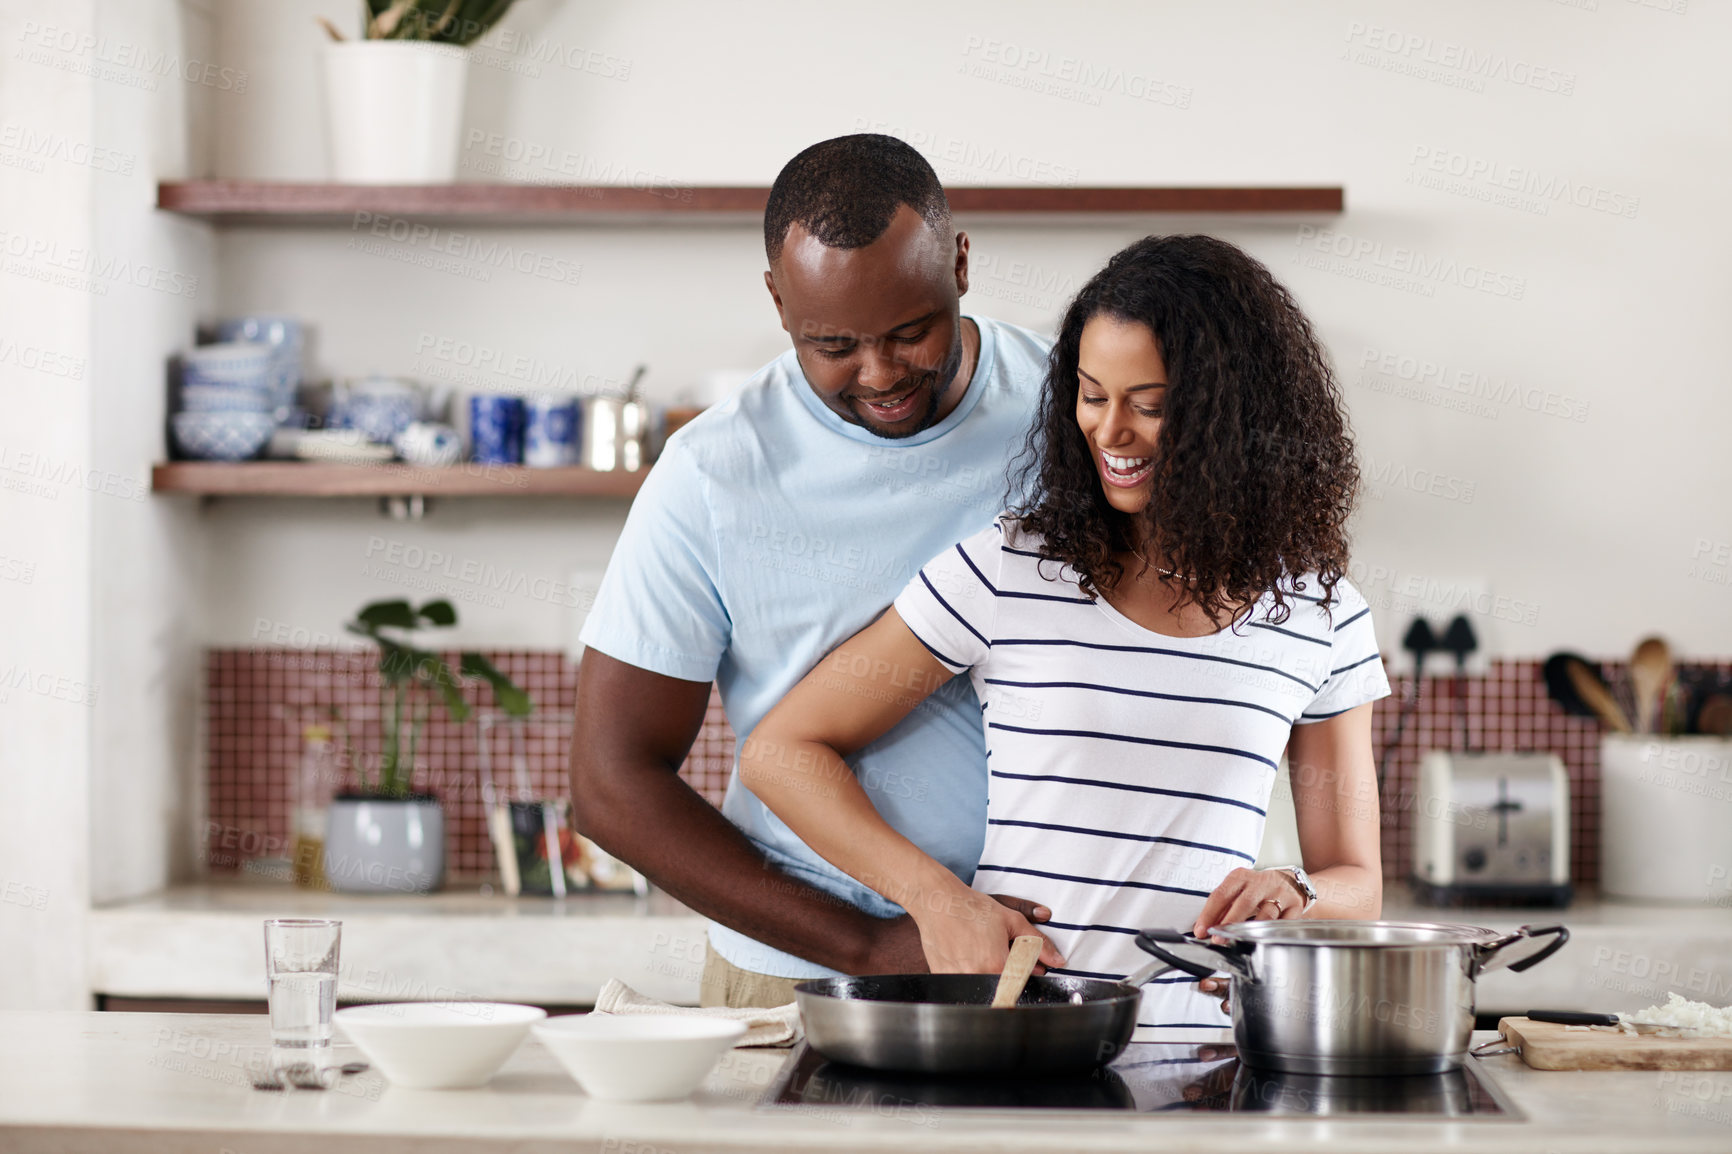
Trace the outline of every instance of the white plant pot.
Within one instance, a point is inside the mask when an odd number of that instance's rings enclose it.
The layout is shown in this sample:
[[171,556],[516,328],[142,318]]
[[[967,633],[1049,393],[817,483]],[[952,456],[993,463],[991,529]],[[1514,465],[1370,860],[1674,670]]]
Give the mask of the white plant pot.
[[1732,906],[1732,740],[1705,736],[1667,737],[1604,735],[1601,744],[1602,799],[1601,888],[1607,896],[1650,901]]
[[328,44],[324,48],[327,126],[333,180],[341,183],[374,184],[448,183],[456,180],[468,54],[465,49],[450,45],[408,41],[362,40]]
[[329,806],[323,856],[324,873],[331,890],[349,893],[422,893],[435,891],[443,884],[445,869],[445,827],[442,808],[435,799],[423,797],[396,799],[336,797]]

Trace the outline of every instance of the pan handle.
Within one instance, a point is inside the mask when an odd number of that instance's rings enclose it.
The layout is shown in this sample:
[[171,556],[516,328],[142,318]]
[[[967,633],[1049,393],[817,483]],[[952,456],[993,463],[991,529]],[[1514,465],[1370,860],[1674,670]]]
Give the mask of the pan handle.
[[[1538,964],[1559,950],[1569,939],[1569,931],[1562,925],[1535,927],[1524,925],[1517,930],[1486,944],[1474,947],[1475,974],[1506,967],[1513,972],[1522,972]],[[1537,949],[1532,948],[1549,936],[1554,939]]]
[[1137,946],[1170,966],[1199,978],[1207,978],[1224,969],[1245,980],[1254,980],[1248,959],[1236,949],[1192,936],[1181,931],[1161,928],[1142,930],[1135,939]]

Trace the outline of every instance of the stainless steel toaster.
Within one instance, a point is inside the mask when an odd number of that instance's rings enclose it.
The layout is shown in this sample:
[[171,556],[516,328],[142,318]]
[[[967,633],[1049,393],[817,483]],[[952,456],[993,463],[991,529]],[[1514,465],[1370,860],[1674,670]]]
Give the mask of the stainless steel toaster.
[[1474,753],[1431,751],[1422,758],[1412,818],[1414,891],[1416,899],[1438,905],[1483,903],[1564,906],[1573,898],[1570,876],[1569,778],[1558,756],[1547,753]]

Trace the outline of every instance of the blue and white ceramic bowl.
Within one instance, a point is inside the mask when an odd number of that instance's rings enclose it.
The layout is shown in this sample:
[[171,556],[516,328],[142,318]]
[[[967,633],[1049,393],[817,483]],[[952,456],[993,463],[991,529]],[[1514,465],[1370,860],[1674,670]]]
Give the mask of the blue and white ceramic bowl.
[[217,329],[218,338],[225,342],[247,342],[261,344],[270,349],[270,363],[267,375],[271,396],[271,405],[281,420],[295,404],[295,392],[300,382],[302,365],[303,329],[300,321],[291,317],[276,315],[249,315],[219,321]]
[[270,412],[220,411],[182,412],[171,417],[175,442],[183,454],[197,459],[235,461],[248,459],[258,454],[270,440],[276,423]]
[[190,384],[242,385],[268,389],[273,352],[269,345],[245,342],[230,342],[193,347],[183,354],[183,383]]
[[457,463],[462,457],[461,437],[453,427],[439,423],[415,422],[410,425],[392,442],[398,453],[408,463],[430,467],[446,467]]
[[412,383],[389,378],[373,377],[347,383],[338,387],[333,398],[330,424],[333,428],[359,430],[371,441],[388,445],[421,416],[423,407],[422,392]]
[[254,412],[271,412],[274,408],[272,392],[266,386],[206,384],[184,384],[181,391],[181,410],[188,412],[239,411]]

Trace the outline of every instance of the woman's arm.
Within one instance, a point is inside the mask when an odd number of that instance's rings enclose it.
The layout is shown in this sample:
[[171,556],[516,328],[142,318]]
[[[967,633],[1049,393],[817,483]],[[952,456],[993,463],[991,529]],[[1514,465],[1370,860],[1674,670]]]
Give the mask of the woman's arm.
[[[1303,865],[1317,891],[1319,899],[1303,917],[1376,919],[1381,913],[1380,815],[1371,742],[1372,705],[1366,704],[1324,721],[1294,726],[1289,740],[1288,759]],[[1299,917],[1304,902],[1296,881],[1285,871],[1240,869],[1232,871],[1209,896],[1191,931],[1199,936],[1212,926],[1254,919],[1271,920],[1271,900],[1280,905],[1279,918]]]
[[[933,972],[995,972],[1002,968],[1011,938],[1036,932],[1028,921],[990,896],[976,892],[898,832],[878,812],[844,758],[882,736],[953,675],[926,650],[893,608],[825,658],[764,718],[740,747],[740,780],[818,854],[850,876],[907,910],[920,929],[923,948]],[[1040,959],[1049,966],[1063,963],[1049,942]]]

